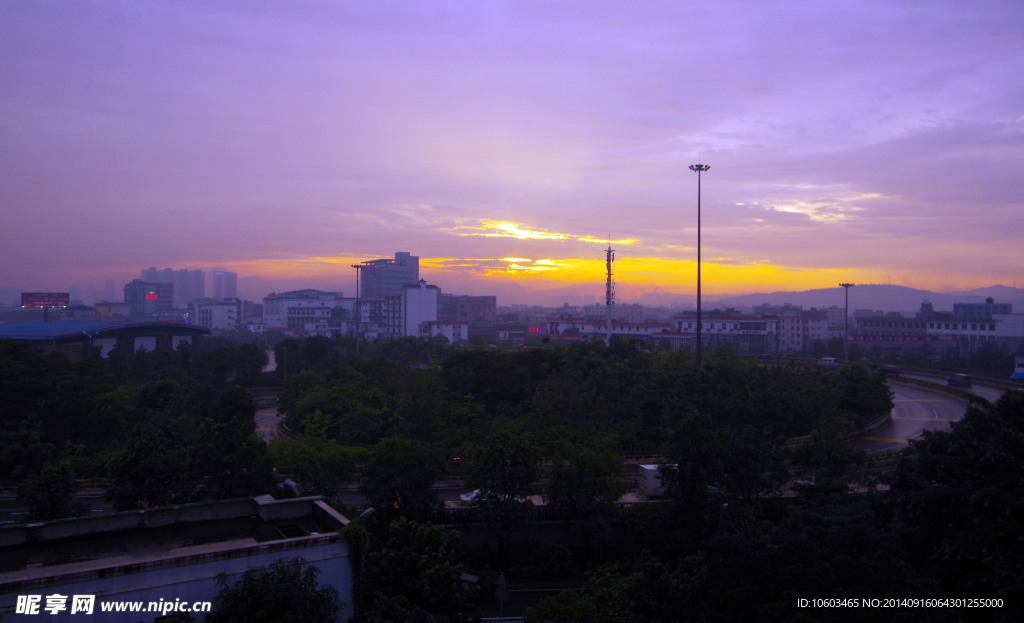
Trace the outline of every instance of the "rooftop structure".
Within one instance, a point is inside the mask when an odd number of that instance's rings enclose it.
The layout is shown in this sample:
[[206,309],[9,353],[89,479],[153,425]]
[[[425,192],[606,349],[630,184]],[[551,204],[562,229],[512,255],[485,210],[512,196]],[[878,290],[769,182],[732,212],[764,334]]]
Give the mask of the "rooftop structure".
[[162,348],[175,348],[182,342],[192,344],[201,336],[208,333],[208,329],[176,323],[145,322],[141,323],[106,322],[25,322],[0,324],[0,338],[32,342],[45,349],[64,353],[74,360],[79,358],[85,346],[100,348],[101,356],[106,356],[117,345],[134,352],[143,348],[150,351]]
[[[147,604],[181,601],[190,604],[213,601],[218,593],[217,575],[223,573],[231,584],[244,572],[284,559],[301,558],[321,569],[320,581],[336,588],[346,607],[340,620],[347,620],[351,613],[353,579],[347,544],[337,532],[350,522],[318,497],[280,500],[264,496],[18,525],[0,527],[0,616],[16,613],[19,597],[40,596],[45,606],[47,596],[95,596],[94,614],[102,616],[95,620],[132,622],[156,619],[165,612],[147,610]],[[141,604],[142,611],[117,613],[101,610],[105,602],[132,602]],[[54,614],[40,611],[40,617],[48,621],[79,621],[84,617],[71,614],[70,608]]]
[[993,298],[989,297],[984,303],[954,303],[953,308],[953,316],[958,319],[977,320],[991,320],[994,315],[1012,314],[1012,304],[1004,303],[995,303]]

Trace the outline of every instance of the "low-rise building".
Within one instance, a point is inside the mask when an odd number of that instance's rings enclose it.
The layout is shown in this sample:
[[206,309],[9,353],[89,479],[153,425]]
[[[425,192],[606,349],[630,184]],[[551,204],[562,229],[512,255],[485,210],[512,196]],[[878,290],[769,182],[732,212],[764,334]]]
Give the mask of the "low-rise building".
[[[672,328],[671,323],[643,322],[619,322],[613,319],[611,325],[611,336],[617,336],[637,338],[649,338]],[[607,320],[586,320],[575,323],[574,329],[578,329],[578,336],[586,338],[605,339],[608,334],[608,325]]]
[[[723,316],[712,314],[702,315],[701,340],[703,346],[711,349],[728,346],[741,354],[752,354],[773,353],[777,351],[778,339],[778,319],[770,316],[762,317],[735,315]],[[697,333],[697,314],[693,313],[674,316],[670,329],[654,337],[672,348],[695,348]]]
[[[353,575],[347,543],[338,531],[350,522],[318,497],[277,500],[269,496],[263,496],[0,527],[0,616],[19,614],[48,621],[74,622],[88,620],[120,622],[157,621],[170,614],[186,614],[202,621],[206,605],[214,601],[220,589],[216,579],[221,573],[230,585],[247,571],[265,567],[277,561],[299,559],[320,569],[319,582],[334,587],[344,605],[340,619],[346,622],[352,615]],[[135,611],[110,611],[116,605],[137,604]],[[168,604],[184,605],[192,611],[170,610]],[[38,615],[27,614],[33,603]]]
[[174,349],[183,343],[195,345],[200,337],[209,333],[209,329],[178,323],[161,323],[87,322],[62,321],[58,322],[41,322],[0,324],[0,339],[20,340],[34,343],[46,350],[64,353],[74,360],[78,360],[86,347],[96,347],[105,358],[115,346],[132,352],[144,349],[151,351],[162,349]]
[[347,325],[338,324],[335,320],[337,307],[343,309],[347,317],[354,319],[355,299],[345,298],[342,292],[328,292],[310,289],[278,293],[273,293],[263,298],[263,322],[269,330],[278,330],[299,335],[319,335],[328,336],[352,331]]
[[444,337],[452,344],[459,342],[463,342],[469,340],[469,332],[470,324],[467,322],[443,321],[428,321],[420,324],[420,336],[426,338],[431,338]]
[[242,302],[236,298],[222,300],[206,299],[194,299],[190,304],[190,321],[197,326],[220,331],[233,331],[240,327],[242,312]]

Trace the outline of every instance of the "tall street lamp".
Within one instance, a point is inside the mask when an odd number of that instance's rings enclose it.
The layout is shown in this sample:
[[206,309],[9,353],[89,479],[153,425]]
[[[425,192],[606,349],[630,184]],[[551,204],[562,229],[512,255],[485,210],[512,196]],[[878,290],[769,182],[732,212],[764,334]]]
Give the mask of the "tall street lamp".
[[848,330],[849,288],[854,286],[856,284],[850,283],[839,283],[840,286],[844,288],[845,294],[844,330],[844,336],[843,340],[844,350],[844,361],[849,361],[848,352]]
[[710,169],[710,165],[700,164],[689,165],[689,169],[698,173],[698,193],[697,216],[697,342],[696,346],[697,368],[700,369],[702,365],[702,311],[701,288],[701,173]]
[[355,323],[355,349],[358,356],[359,353],[359,341],[361,337],[360,332],[361,327],[360,286],[360,272],[363,264],[354,264],[350,266],[356,270],[356,298],[354,307]]

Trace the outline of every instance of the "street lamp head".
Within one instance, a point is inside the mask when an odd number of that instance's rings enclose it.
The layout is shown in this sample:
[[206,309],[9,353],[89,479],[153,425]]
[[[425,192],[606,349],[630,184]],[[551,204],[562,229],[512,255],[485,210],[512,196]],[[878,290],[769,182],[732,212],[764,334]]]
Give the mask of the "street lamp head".
[[698,172],[706,171],[710,169],[710,165],[700,164],[689,165],[690,170]]

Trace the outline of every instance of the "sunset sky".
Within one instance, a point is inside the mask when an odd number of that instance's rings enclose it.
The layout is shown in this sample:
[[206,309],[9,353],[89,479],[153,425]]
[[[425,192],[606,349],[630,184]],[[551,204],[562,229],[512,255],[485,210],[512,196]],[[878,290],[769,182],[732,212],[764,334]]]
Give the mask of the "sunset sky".
[[430,1],[6,0],[0,4],[0,288],[86,291],[114,278],[118,288],[148,266],[235,270],[246,299],[298,288],[341,289],[354,296],[354,262],[409,252],[420,257],[421,276],[449,293],[499,295],[499,304],[572,302],[604,296],[604,248],[615,247],[618,299],[639,302],[695,295],[697,176],[686,167],[699,161],[712,166],[702,177],[703,292],[706,296],[830,287],[841,281],[896,284],[941,291],[1024,282],[1024,1],[733,1]]

